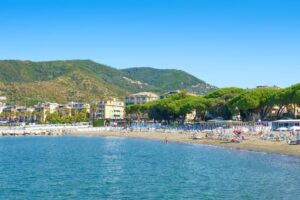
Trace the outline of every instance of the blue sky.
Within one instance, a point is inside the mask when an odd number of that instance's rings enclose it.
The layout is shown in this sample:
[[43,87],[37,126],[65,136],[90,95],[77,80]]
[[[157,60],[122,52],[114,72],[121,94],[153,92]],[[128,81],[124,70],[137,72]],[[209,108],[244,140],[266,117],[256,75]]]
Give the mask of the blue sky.
[[242,87],[254,87],[258,85],[278,85],[283,87],[300,82],[300,1],[296,0],[100,0],[96,1],[88,0],[0,0],[0,59],[45,60],[72,59],[89,59],[118,68],[149,66],[157,68],[170,68],[181,69],[190,73],[195,76],[219,87],[235,86]]

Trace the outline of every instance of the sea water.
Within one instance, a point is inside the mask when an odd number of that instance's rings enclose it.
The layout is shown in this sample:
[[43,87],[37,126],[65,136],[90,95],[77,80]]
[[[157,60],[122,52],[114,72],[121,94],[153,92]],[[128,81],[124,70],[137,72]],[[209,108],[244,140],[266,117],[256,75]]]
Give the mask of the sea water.
[[171,142],[166,144],[161,141],[107,137],[0,137],[0,199],[117,199],[269,199],[300,199],[300,159],[293,157],[276,154],[261,153],[201,145],[196,145]]

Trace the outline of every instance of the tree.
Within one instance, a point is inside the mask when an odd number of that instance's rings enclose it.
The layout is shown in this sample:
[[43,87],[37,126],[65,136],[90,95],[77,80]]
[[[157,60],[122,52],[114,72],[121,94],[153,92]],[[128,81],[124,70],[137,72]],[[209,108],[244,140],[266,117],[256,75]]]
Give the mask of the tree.
[[275,103],[271,101],[271,97],[276,94],[279,90],[280,89],[270,88],[256,88],[258,89],[249,90],[241,94],[230,100],[231,101],[227,104],[229,105],[229,109],[233,114],[235,111],[237,107],[241,112],[243,118],[246,119],[252,116],[252,120],[256,120],[255,119],[252,114],[256,114],[261,117],[259,118],[263,120],[264,120],[272,109]]
[[204,96],[207,99],[218,99],[220,98],[225,100],[226,101],[227,101],[244,92],[245,92],[245,90],[241,88],[231,87],[227,87],[229,88],[223,88],[213,91],[209,93]]
[[208,112],[215,117],[222,117],[225,119],[231,119],[232,117],[232,113],[229,108],[228,103],[230,100],[239,95],[246,91],[245,90],[240,88],[230,87],[228,88],[222,88],[215,91],[211,92],[204,96],[205,98],[209,100],[208,103]]
[[292,85],[292,86],[286,89],[287,97],[291,100],[288,102],[292,105],[293,109],[294,116],[296,119],[297,115],[297,108],[300,104],[300,83],[298,84]]
[[127,106],[125,109],[126,114],[130,115],[134,115],[136,116],[138,121],[140,121],[140,115],[141,115],[143,110],[141,105],[139,104],[135,104],[133,105]]
[[97,103],[92,103],[91,106],[91,113],[93,121],[95,120],[97,111],[98,111],[98,107]]
[[285,108],[287,108],[290,103],[290,97],[289,90],[287,89],[278,89],[278,91],[270,97],[269,102],[271,105],[276,106],[274,105],[278,106],[278,109],[276,113],[276,118],[279,119],[280,115],[282,115],[283,112]]
[[204,98],[199,96],[192,96],[188,95],[185,93],[180,93],[178,94],[171,95],[163,99],[159,100],[149,103],[146,107],[146,109],[150,118],[160,121],[164,120],[169,122],[177,120],[181,122],[182,124],[185,121],[187,114],[191,113],[196,110],[196,118],[203,120],[207,110],[207,99]]
[[193,112],[191,111],[196,111],[195,121],[196,120],[204,120],[207,112],[208,110],[208,102],[210,101],[200,96],[196,96],[198,97],[190,97],[186,103],[182,105],[182,109],[184,109],[186,114]]
[[146,109],[148,112],[148,117],[160,121],[164,120],[169,122],[170,124],[170,121],[174,121],[178,119],[183,117],[182,113],[181,112],[180,107],[182,103],[181,99],[182,100],[189,97],[185,92],[181,92],[181,93],[171,95],[163,99],[158,100],[153,102],[150,103],[152,104],[148,104]]

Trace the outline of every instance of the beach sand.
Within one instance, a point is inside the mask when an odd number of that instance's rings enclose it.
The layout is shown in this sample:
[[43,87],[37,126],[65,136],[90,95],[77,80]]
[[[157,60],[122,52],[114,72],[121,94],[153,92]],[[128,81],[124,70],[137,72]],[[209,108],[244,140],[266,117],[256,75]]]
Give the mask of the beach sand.
[[166,137],[169,142],[183,142],[188,143],[203,144],[233,148],[253,151],[266,152],[276,153],[294,156],[300,157],[300,145],[289,145],[284,141],[277,142],[275,141],[270,141],[262,140],[255,136],[249,137],[244,141],[240,143],[236,143],[228,142],[220,140],[208,139],[198,139],[196,140],[191,138],[191,135],[187,134],[173,133],[147,132],[128,132],[106,131],[90,131],[86,132],[82,131],[76,132],[70,133],[70,135],[83,136],[110,136],[119,137],[138,138],[155,140],[159,140],[165,142]]

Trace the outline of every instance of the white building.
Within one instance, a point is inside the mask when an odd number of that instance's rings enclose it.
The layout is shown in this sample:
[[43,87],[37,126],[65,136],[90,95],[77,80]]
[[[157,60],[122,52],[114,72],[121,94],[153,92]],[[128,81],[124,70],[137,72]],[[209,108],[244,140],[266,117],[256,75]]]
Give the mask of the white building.
[[4,96],[0,96],[0,101],[6,101],[8,99]]
[[90,113],[90,104],[85,103],[71,102],[67,105],[71,108],[69,109],[75,109],[80,111],[80,112],[84,110],[89,113]]
[[126,106],[136,104],[142,104],[152,101],[160,99],[158,98],[160,97],[156,94],[151,92],[141,92],[139,93],[133,94],[126,97],[125,100]]
[[2,101],[6,101],[6,97],[4,96],[0,96],[0,113],[2,113],[4,108],[5,108],[5,103]]
[[37,111],[46,113],[47,112],[51,114],[55,112],[56,112],[59,107],[59,104],[57,103],[53,103],[47,102],[45,103],[39,103],[36,107],[35,105],[35,110]]

